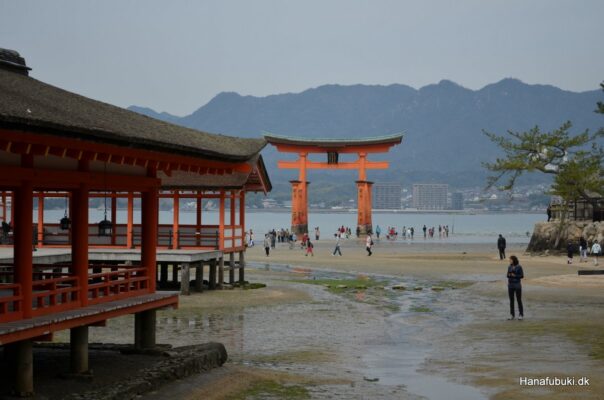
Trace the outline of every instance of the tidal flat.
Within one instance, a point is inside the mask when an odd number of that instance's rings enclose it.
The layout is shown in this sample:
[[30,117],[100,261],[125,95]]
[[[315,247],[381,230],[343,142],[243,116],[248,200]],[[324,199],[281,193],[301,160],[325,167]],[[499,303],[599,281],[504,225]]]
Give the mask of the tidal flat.
[[[162,311],[158,316],[157,342],[176,346],[217,341],[225,344],[230,359],[223,367],[173,383],[144,397],[151,399],[334,399],[527,399],[599,399],[604,389],[597,377],[603,376],[604,281],[576,276],[576,267],[570,271],[561,257],[522,257],[527,277],[524,287],[525,321],[509,321],[507,292],[501,270],[507,267],[492,254],[484,252],[468,255],[453,249],[447,265],[445,257],[437,257],[433,270],[428,270],[430,255],[377,253],[370,263],[356,249],[348,249],[351,259],[333,258],[319,245],[314,259],[283,249],[268,260],[251,252],[251,262],[246,275],[250,282],[264,283],[267,287],[249,290],[234,289],[181,296],[179,309]],[[133,320],[127,317],[109,321],[108,327],[91,329],[91,342],[131,343]],[[542,387],[520,386],[520,377],[547,377],[590,377],[590,386]]]

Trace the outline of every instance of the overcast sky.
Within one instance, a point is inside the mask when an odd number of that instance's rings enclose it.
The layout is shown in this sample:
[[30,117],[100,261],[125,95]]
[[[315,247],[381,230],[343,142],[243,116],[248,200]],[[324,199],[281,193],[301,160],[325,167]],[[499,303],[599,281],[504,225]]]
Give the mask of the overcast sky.
[[604,10],[604,0],[476,0],[472,1],[306,0],[217,1],[149,0],[54,1],[0,0],[0,47],[18,50],[33,69],[33,77],[77,93],[124,107],[135,104],[178,115],[188,115],[220,92],[229,91],[258,96],[303,90],[325,84],[406,84],[416,88],[448,78],[472,90],[507,77],[514,77],[529,83],[552,84],[571,91],[595,90],[604,78],[604,47],[601,40]]

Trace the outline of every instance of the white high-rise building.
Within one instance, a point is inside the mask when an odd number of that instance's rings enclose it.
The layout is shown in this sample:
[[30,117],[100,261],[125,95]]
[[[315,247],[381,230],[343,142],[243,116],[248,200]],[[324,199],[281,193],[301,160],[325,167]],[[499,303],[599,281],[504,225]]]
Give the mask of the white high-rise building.
[[443,210],[447,208],[447,204],[448,184],[413,184],[413,196],[412,201],[413,207],[422,210]]

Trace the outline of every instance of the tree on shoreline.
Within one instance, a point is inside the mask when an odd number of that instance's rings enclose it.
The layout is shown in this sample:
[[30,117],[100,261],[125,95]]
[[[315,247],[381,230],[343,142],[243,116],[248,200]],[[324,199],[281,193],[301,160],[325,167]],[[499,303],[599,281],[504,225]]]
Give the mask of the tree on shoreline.
[[[483,133],[503,150],[505,156],[492,163],[486,162],[482,165],[494,174],[487,178],[487,189],[495,187],[503,191],[511,191],[519,177],[526,173],[539,172],[552,175],[554,179],[551,189],[551,194],[558,195],[567,203],[581,198],[592,203],[595,197],[604,197],[604,170],[602,166],[604,159],[604,148],[601,143],[604,136],[604,127],[592,134],[586,131],[576,135],[571,135],[570,130],[573,124],[569,121],[564,123],[561,127],[550,132],[541,132],[538,126],[524,132],[507,131],[507,135],[500,136],[483,130]],[[604,102],[598,102],[595,112],[604,114]],[[604,83],[600,84],[604,91]]]

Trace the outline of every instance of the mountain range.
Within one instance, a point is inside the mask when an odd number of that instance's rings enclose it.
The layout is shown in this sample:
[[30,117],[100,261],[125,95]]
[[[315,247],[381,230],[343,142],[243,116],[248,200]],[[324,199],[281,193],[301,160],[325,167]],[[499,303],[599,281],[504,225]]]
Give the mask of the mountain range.
[[[484,134],[482,130],[502,134],[507,130],[524,131],[537,125],[543,130],[552,130],[566,121],[573,122],[573,132],[592,131],[604,126],[604,117],[594,112],[597,101],[602,101],[604,94],[599,90],[580,92],[571,92],[553,86],[527,84],[515,79],[507,78],[474,91],[447,80],[417,89],[402,84],[382,85],[326,85],[296,93],[277,94],[264,97],[244,96],[231,92],[221,93],[191,114],[181,117],[133,105],[129,109],[151,117],[205,131],[247,137],[259,137],[264,132],[300,137],[355,138],[404,132],[403,143],[384,155],[372,155],[371,159],[391,161],[391,169],[384,171],[370,171],[369,180],[401,182],[405,185],[420,182],[444,182],[456,187],[483,185],[486,173],[480,164],[485,161],[493,161],[501,152]],[[271,177],[277,182],[295,177],[295,171],[277,171],[276,158],[288,158],[267,147],[263,152]],[[320,182],[342,180],[331,171],[313,171],[310,179]],[[337,171],[345,179],[354,178],[354,174]]]

